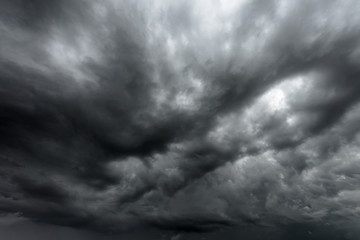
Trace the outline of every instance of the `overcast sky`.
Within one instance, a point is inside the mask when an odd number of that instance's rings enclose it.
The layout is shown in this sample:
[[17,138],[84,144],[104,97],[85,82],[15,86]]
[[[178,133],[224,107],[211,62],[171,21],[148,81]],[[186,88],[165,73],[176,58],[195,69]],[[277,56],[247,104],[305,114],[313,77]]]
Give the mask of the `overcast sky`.
[[240,239],[359,239],[360,191],[360,6],[359,0],[180,0],[136,0],[0,0],[0,235],[10,239],[82,239]]

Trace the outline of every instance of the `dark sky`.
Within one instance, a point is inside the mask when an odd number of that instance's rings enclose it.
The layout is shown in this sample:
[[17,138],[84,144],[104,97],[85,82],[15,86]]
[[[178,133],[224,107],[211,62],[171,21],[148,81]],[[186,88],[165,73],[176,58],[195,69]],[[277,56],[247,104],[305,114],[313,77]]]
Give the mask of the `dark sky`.
[[140,0],[0,0],[0,239],[155,239],[344,239],[359,239],[360,193],[360,67],[360,1],[354,0],[183,0],[179,1],[161,0],[152,1]]

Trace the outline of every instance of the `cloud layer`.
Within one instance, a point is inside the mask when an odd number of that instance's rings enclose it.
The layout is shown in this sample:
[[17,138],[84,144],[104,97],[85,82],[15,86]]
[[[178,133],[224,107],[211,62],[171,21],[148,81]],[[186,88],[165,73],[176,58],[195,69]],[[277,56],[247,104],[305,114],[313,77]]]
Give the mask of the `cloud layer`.
[[360,18],[358,1],[240,1],[134,1],[83,1],[57,0],[50,4],[44,1],[2,0],[0,15],[0,109],[0,150],[1,164],[0,209],[4,214],[21,213],[24,218],[55,224],[94,229],[107,232],[120,232],[139,227],[150,227],[182,231],[208,231],[226,226],[269,225],[293,223],[305,224],[323,221],[340,221],[358,218],[359,212],[360,189],[359,134],[360,107],[359,102]]

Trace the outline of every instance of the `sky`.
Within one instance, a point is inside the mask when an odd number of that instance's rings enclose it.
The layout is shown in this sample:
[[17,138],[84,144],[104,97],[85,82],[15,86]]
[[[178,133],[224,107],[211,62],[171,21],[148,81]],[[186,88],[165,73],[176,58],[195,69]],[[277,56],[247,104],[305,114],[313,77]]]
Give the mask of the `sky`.
[[270,239],[359,239],[360,193],[360,78],[360,0],[179,0],[137,0],[0,0],[0,238],[5,240],[40,239],[173,239]]

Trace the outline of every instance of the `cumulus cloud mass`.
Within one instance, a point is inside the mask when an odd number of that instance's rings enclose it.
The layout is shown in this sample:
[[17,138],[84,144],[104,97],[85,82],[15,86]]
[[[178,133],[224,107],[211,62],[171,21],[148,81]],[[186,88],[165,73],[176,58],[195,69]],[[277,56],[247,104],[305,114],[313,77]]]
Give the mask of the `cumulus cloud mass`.
[[178,232],[173,239],[180,239],[182,232],[206,232],[230,227],[315,225],[325,223],[337,224],[358,219],[360,214],[360,103],[360,1],[292,0],[198,0],[166,1],[72,0],[1,0],[0,19],[0,208],[3,222],[23,220],[115,233],[138,229],[158,229]]

